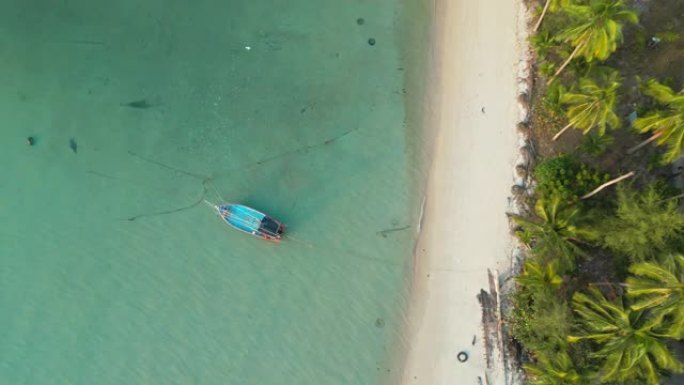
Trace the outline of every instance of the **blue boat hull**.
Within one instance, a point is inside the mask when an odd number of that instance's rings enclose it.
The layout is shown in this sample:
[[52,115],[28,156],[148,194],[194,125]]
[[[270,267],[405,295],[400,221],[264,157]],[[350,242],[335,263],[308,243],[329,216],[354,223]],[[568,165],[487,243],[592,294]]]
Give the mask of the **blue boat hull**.
[[224,221],[232,227],[243,232],[268,240],[275,241],[281,241],[285,228],[282,223],[270,217],[259,211],[244,205],[238,204],[223,204],[216,207],[219,215]]

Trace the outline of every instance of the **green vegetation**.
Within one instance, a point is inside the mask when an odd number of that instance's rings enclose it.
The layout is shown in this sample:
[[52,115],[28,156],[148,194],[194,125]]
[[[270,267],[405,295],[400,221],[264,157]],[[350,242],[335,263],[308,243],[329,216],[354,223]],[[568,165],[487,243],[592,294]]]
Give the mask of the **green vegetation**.
[[600,368],[597,374],[602,382],[631,380],[635,379],[644,380],[650,385],[658,385],[660,368],[678,372],[683,369],[682,364],[678,362],[665,344],[667,337],[674,338],[666,332],[668,324],[661,318],[645,311],[636,311],[623,305],[623,297],[610,302],[597,288],[590,288],[587,294],[576,292],[572,301],[573,309],[581,320],[577,335],[568,336],[568,342],[576,342],[586,339],[596,343],[598,349],[590,355],[600,361]]
[[640,262],[652,259],[672,248],[675,241],[680,237],[684,236],[684,217],[677,211],[677,202],[673,200],[665,200],[656,187],[650,186],[643,192],[638,192],[628,187],[619,186],[617,190],[617,209],[615,215],[605,219],[601,225],[604,245],[617,253],[628,257],[632,262]]
[[581,385],[586,383],[584,378],[578,372],[570,356],[564,350],[548,355],[541,356],[536,364],[526,364],[525,368],[528,373],[532,375],[531,385]]
[[[646,83],[644,93],[650,96],[668,109],[659,109],[642,118],[637,119],[634,123],[635,128],[641,133],[650,132],[654,134],[644,143],[648,143],[655,140],[658,145],[665,145],[668,149],[663,159],[667,163],[671,163],[683,154],[684,148],[684,91],[675,94],[670,87],[662,84],[655,80],[651,80]],[[641,148],[640,143],[635,149]]]
[[635,264],[630,267],[631,276],[627,278],[627,296],[634,300],[630,307],[634,310],[639,311],[650,309],[654,316],[664,319],[669,319],[666,323],[670,325],[665,333],[680,339],[684,338],[684,255],[668,255],[663,262],[648,262]]
[[575,256],[585,255],[579,244],[596,239],[597,233],[585,224],[587,219],[581,215],[578,207],[563,205],[559,196],[554,196],[548,199],[542,198],[538,199],[535,205],[535,211],[537,218],[531,220],[514,214],[513,219],[523,228],[519,238],[532,249],[539,259],[545,262],[552,259],[558,262],[559,268],[564,271],[574,270],[575,266]]
[[556,12],[563,7],[567,6],[570,2],[569,0],[546,0],[545,2],[539,18],[534,27],[532,31],[537,31],[539,27],[543,21],[545,16],[548,11],[552,13]]
[[554,136],[552,140],[555,140],[570,127],[581,129],[586,136],[595,127],[598,131],[598,136],[604,136],[607,126],[617,128],[620,122],[615,112],[616,93],[621,84],[617,71],[609,70],[603,73],[599,82],[591,78],[584,77],[580,79],[574,92],[565,92],[560,97],[560,103],[566,106],[565,114],[570,122]]
[[[530,134],[540,158],[532,174],[536,184],[529,203],[533,210],[528,216],[512,215],[518,238],[528,251],[510,300],[513,306],[506,316],[508,332],[523,348],[527,360],[523,365],[529,385],[621,384],[659,384],[662,378],[684,371],[684,365],[670,349],[684,342],[684,213],[681,206],[684,195],[671,184],[673,174],[670,165],[684,154],[684,90],[684,74],[668,72],[671,60],[680,60],[679,69],[684,65],[684,51],[665,57],[667,65],[656,71],[633,61],[632,56],[654,57],[654,36],[661,52],[667,44],[683,43],[684,25],[674,16],[684,11],[684,5],[657,0],[638,18],[660,29],[632,28],[638,19],[630,0],[547,0],[538,9],[540,17],[530,40],[537,54],[536,76],[549,81],[537,82],[533,94]],[[632,170],[633,178],[605,188],[587,199],[587,193]],[[609,137],[606,130],[621,128],[621,119],[634,130],[616,130]],[[670,24],[652,20],[655,16],[672,18]],[[639,79],[646,67],[648,71],[645,83]],[[647,133],[651,136],[643,143],[638,135]],[[636,152],[650,142],[657,144]],[[633,39],[621,48],[623,40]]]
[[577,57],[581,57],[588,62],[606,60],[617,48],[622,41],[622,31],[624,23],[638,23],[638,18],[635,12],[626,8],[622,0],[591,0],[586,2],[579,2],[567,1],[562,11],[569,21],[565,27],[557,33],[558,39],[574,48],[566,60],[556,72],[554,78],[559,75],[570,62]]
[[586,193],[601,184],[609,180],[608,174],[598,172],[589,168],[587,165],[579,163],[576,159],[568,155],[562,155],[541,161],[534,169],[534,176],[537,183],[537,188],[538,196],[543,197],[558,197],[564,202],[573,202],[578,200],[580,196]]
[[585,137],[585,141],[582,145],[582,150],[591,155],[596,156],[600,155],[606,151],[610,145],[612,145],[614,141],[613,137],[606,135],[601,136],[593,134],[590,134]]
[[565,339],[571,329],[571,310],[565,301],[559,301],[558,299],[563,283],[562,278],[557,272],[553,263],[544,266],[532,259],[528,259],[525,263],[523,271],[517,279],[519,286],[513,299],[515,305],[509,320],[512,332],[520,342],[527,346],[534,346],[536,351],[540,352],[544,355],[559,351],[561,346],[565,346]]

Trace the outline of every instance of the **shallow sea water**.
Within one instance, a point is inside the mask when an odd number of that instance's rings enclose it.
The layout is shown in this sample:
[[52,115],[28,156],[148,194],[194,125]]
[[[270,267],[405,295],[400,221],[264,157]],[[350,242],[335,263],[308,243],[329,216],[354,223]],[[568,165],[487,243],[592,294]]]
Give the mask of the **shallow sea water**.
[[[407,126],[406,102],[406,36],[421,36],[406,25],[409,2],[330,1],[316,4],[304,1],[181,1],[3,0],[0,11],[0,235],[0,384],[280,384],[384,384],[399,370],[395,352],[401,345],[401,330],[418,214],[422,142],[420,130]],[[289,238],[277,245],[244,235],[223,224],[201,200],[243,202],[287,223]],[[26,144],[27,135],[36,138],[33,147]]]

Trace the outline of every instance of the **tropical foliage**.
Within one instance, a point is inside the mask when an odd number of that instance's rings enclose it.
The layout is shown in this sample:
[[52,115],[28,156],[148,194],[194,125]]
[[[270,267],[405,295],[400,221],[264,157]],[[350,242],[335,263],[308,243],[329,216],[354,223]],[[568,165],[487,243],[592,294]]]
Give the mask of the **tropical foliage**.
[[601,136],[594,134],[590,134],[585,137],[584,143],[582,145],[582,150],[591,155],[597,156],[605,152],[608,147],[614,142],[614,138],[608,135]]
[[546,0],[542,9],[539,17],[532,31],[537,31],[543,20],[545,15],[549,12],[553,13],[559,11],[564,6],[570,5],[570,0]]
[[570,330],[572,315],[566,302],[558,299],[563,280],[557,271],[555,263],[543,265],[529,258],[524,265],[523,271],[520,276],[515,279],[520,288],[516,291],[513,301],[515,305],[509,321],[511,333],[528,347],[536,351],[550,354],[566,344],[565,339]]
[[[612,62],[621,72],[595,65],[606,60],[621,44],[623,27],[638,20],[636,14],[625,6],[626,0],[547,0],[535,28],[542,27],[530,40],[536,52],[535,75],[550,78],[548,83],[535,83],[531,106],[532,116],[527,125],[536,154],[541,156],[532,176],[535,181],[528,203],[535,209],[525,217],[511,215],[518,227],[517,235],[528,251],[510,300],[512,306],[506,314],[509,334],[521,345],[528,361],[524,366],[529,384],[657,385],[664,376],[684,371],[684,366],[669,349],[675,342],[684,340],[684,218],[680,208],[684,195],[668,183],[679,173],[662,167],[684,153],[684,91],[676,93],[682,79],[678,73],[648,65],[649,77],[668,79],[671,88],[653,80],[642,84],[643,93],[655,102],[650,106],[639,105],[643,99],[631,82],[641,67],[635,65],[635,57],[672,60],[673,55],[663,55],[668,48],[664,38],[659,50],[646,52],[646,36],[659,36],[660,30],[653,30],[653,17],[665,18],[676,27],[666,29],[670,36],[684,36],[684,27],[662,7],[670,7],[666,1],[659,2],[659,10],[643,9],[644,27],[625,33],[634,40]],[[636,141],[633,133],[618,131],[610,138],[605,131],[620,127],[620,115],[628,115],[632,125],[641,133],[650,133],[650,139],[624,153]],[[558,135],[573,127],[588,134],[580,152],[576,135],[554,146],[549,133],[564,126]],[[660,152],[624,156],[653,141],[666,150],[663,157]],[[607,188],[609,175],[621,175],[609,182],[618,183],[618,188]],[[603,191],[589,200],[581,198],[591,191]],[[568,65],[570,70],[557,82],[551,83]],[[625,186],[627,176],[633,185]],[[626,83],[622,88],[620,72]]]
[[563,281],[562,277],[558,273],[554,262],[543,265],[534,260],[526,260],[523,271],[517,279],[518,283],[534,292],[554,291],[559,289]]
[[617,190],[617,209],[615,215],[607,218],[600,227],[602,231],[602,243],[607,247],[637,262],[662,254],[668,250],[676,239],[684,235],[684,217],[677,211],[677,202],[673,200],[666,200],[655,186],[651,186],[641,193],[629,187],[619,186]]
[[568,337],[568,342],[575,342],[585,339],[595,342],[600,348],[591,355],[601,361],[599,376],[601,381],[620,381],[636,379],[644,380],[648,385],[659,385],[659,371],[664,370],[678,371],[683,369],[682,363],[678,361],[666,345],[666,337],[674,337],[668,334],[662,318],[645,311],[636,311],[624,306],[621,299],[610,301],[597,289],[593,288],[586,294],[577,292],[573,297],[572,306],[581,321],[577,334]]
[[621,84],[617,71],[607,70],[602,75],[599,81],[586,77],[581,78],[574,90],[561,94],[560,103],[566,106],[566,113],[569,123],[554,136],[554,141],[567,130],[572,127],[582,130],[585,135],[593,129],[597,129],[598,136],[604,136],[607,127],[616,128],[621,124],[615,112],[616,98],[616,93]]
[[541,161],[534,169],[534,176],[537,183],[537,190],[540,197],[552,197],[556,196],[560,197],[562,202],[573,202],[578,200],[580,196],[595,188],[597,186],[609,180],[609,175],[605,173],[600,173],[577,161],[572,157],[568,155],[562,155]]
[[564,351],[560,351],[555,353],[540,355],[535,364],[526,364],[524,366],[531,378],[530,385],[578,385],[585,384],[586,380],[578,371],[568,353]]
[[558,261],[559,268],[563,271],[575,269],[575,257],[585,254],[578,245],[596,239],[597,235],[596,231],[585,225],[586,219],[581,215],[578,207],[562,204],[560,196],[554,196],[547,198],[539,198],[535,205],[535,211],[537,218],[533,220],[516,215],[512,217],[522,228],[521,239],[525,240],[528,244],[539,257],[545,259],[552,258]]
[[624,23],[638,23],[637,14],[626,7],[623,0],[591,0],[584,4],[568,4],[563,7],[563,11],[569,16],[570,24],[559,33],[558,38],[574,48],[572,52],[554,75],[556,76],[576,57],[582,57],[588,62],[606,60],[617,48],[622,39],[622,31]]
[[684,337],[684,255],[672,255],[665,258],[663,262],[646,262],[632,265],[629,270],[632,275],[627,278],[627,296],[634,299],[630,309],[637,311],[650,310],[653,315],[667,321],[672,326],[665,332],[680,339]]
[[[684,91],[676,93],[669,87],[660,83],[655,80],[649,80],[644,87],[644,92],[666,108],[657,110],[642,118],[638,118],[634,123],[634,127],[641,133],[651,132],[652,135],[644,144],[655,140],[656,144],[666,146],[667,150],[663,159],[665,163],[670,163],[679,158],[684,150]],[[636,150],[642,146],[640,145],[635,148]]]

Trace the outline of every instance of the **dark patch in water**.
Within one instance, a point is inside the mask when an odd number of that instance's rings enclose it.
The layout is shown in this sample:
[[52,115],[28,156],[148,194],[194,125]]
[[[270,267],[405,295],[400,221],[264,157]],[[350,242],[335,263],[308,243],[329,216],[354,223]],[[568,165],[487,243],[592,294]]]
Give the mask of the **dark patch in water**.
[[119,178],[107,174],[101,173],[97,171],[91,170],[87,170],[86,173],[98,176],[104,178],[112,179],[116,179],[118,180]]
[[75,139],[73,138],[72,137],[69,141],[69,148],[76,154],[78,150],[78,145]]
[[385,325],[385,321],[381,318],[377,318],[375,322],[375,326],[378,328],[383,328]]
[[366,21],[362,18],[358,18],[356,21],[358,25],[363,25],[365,22]]
[[27,143],[29,146],[33,146],[35,143],[35,138],[32,136],[28,136],[27,139]]
[[122,106],[138,109],[147,109],[155,106],[151,104],[145,99],[140,99],[142,100],[138,100],[122,104]]
[[408,225],[401,227],[397,227],[386,229],[376,232],[376,234],[380,235],[384,238],[386,238],[388,234],[393,232],[402,231],[410,228],[411,226],[409,225]]
[[370,46],[374,46],[376,44],[376,40],[374,38],[370,38],[368,39],[368,43]]

